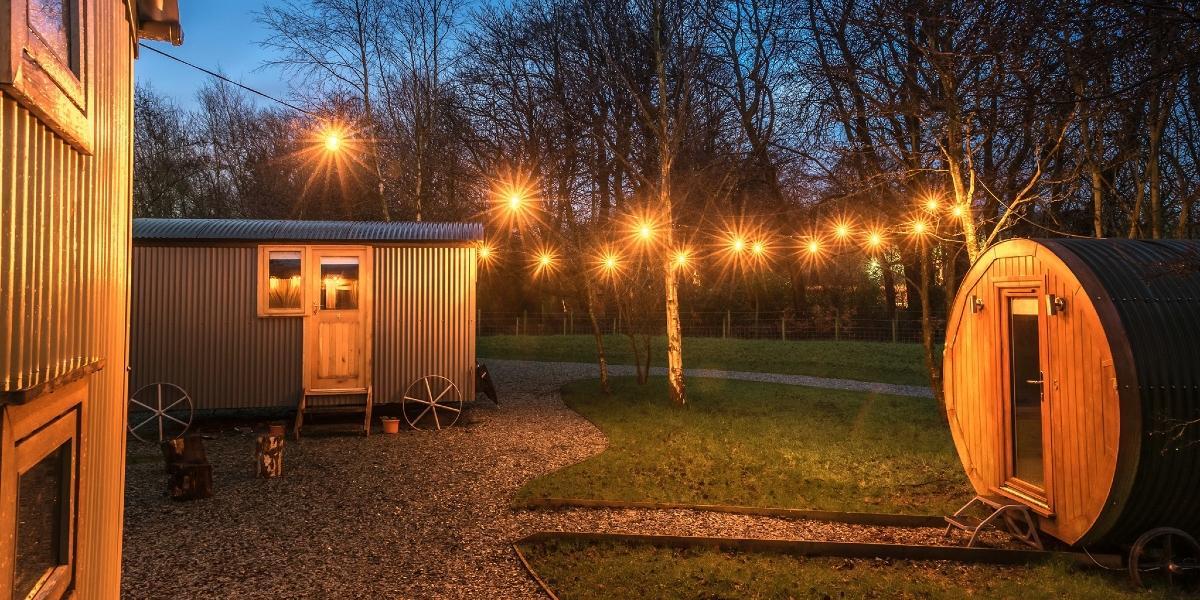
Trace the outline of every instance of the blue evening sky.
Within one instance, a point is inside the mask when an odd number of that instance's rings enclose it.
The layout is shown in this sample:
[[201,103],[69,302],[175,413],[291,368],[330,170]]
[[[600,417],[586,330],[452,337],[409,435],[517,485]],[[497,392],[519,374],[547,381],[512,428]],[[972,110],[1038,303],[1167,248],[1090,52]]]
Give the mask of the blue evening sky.
[[[288,85],[276,68],[259,68],[270,53],[258,45],[269,33],[255,21],[255,13],[271,0],[180,0],[184,44],[178,48],[163,42],[146,42],[159,49],[214,71],[218,71],[234,80],[285,100],[288,93]],[[138,82],[151,84],[157,92],[173,99],[182,106],[190,108],[195,105],[194,94],[210,77],[203,73],[144,49],[135,64],[135,77]],[[256,97],[261,102],[270,102]]]

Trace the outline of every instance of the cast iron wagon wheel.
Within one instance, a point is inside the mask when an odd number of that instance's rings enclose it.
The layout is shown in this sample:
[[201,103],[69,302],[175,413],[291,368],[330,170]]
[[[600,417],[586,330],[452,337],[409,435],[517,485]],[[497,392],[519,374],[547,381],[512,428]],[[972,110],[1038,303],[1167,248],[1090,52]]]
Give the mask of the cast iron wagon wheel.
[[409,385],[404,395],[402,408],[406,420],[413,429],[439,430],[453,426],[461,414],[463,402],[461,391],[452,381],[439,375],[426,375]]
[[1148,531],[1139,537],[1130,549],[1129,568],[1131,577],[1136,584],[1144,588],[1193,587],[1200,572],[1200,544],[1189,534],[1179,529],[1168,527],[1160,527]]
[[133,436],[142,442],[161,441],[179,438],[188,430],[193,420],[194,410],[192,400],[185,390],[175,384],[161,382],[145,385],[130,396],[129,403],[128,429]]

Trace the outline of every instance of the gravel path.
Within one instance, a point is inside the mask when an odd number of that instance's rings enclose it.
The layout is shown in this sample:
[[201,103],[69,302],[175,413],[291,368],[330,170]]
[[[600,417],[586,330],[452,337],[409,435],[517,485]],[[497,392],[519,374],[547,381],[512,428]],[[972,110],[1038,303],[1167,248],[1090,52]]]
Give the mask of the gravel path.
[[302,442],[287,441],[284,479],[256,480],[252,473],[253,437],[225,427],[206,443],[215,472],[215,498],[189,503],[172,503],[164,498],[161,458],[154,447],[131,442],[127,475],[123,593],[127,598],[356,598],[538,598],[539,594],[510,549],[511,542],[539,529],[932,543],[940,539],[940,530],[869,527],[679,510],[611,510],[513,511],[508,503],[523,483],[604,450],[604,435],[562,403],[555,391],[566,381],[594,376],[594,366],[565,363],[530,363],[488,360],[504,404],[498,407],[486,401],[475,402],[464,415],[468,425],[439,433],[415,432],[365,438],[329,427],[312,429]]

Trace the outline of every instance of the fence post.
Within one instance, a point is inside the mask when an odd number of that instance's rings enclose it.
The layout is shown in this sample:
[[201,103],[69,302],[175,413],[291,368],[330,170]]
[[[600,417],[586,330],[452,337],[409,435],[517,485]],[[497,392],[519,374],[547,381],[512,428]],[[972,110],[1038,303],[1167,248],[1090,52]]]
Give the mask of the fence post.
[[781,340],[785,342],[787,338],[786,333],[786,315],[781,313],[780,322]]
[[891,322],[892,334],[892,342],[896,344],[898,340],[897,337],[897,318],[893,317]]
[[568,317],[566,312],[565,314],[564,312],[562,324],[563,322],[563,336],[567,335]]
[[723,337],[732,337],[732,330],[731,313],[729,309],[727,309],[725,317],[725,324]]
[[519,336],[520,334],[520,318],[519,316],[515,318],[516,323],[515,326],[514,335]]
[[835,329],[835,341],[840,341],[840,310],[835,310],[835,323],[834,321]]

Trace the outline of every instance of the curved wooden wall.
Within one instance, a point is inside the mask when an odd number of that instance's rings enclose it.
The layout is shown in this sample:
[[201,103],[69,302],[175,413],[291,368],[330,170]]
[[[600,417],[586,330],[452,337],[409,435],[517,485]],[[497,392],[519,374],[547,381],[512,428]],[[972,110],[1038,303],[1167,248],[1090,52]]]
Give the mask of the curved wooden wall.
[[[981,494],[990,494],[1003,483],[1005,465],[1003,364],[1000,283],[1032,280],[1042,286],[1042,294],[1054,294],[1067,299],[1067,310],[1057,315],[1045,317],[1046,361],[1043,365],[1050,415],[1047,487],[1053,517],[1040,520],[1044,531],[1070,544],[1103,534],[1092,529],[1109,501],[1118,459],[1121,436],[1120,401],[1114,387],[1113,354],[1091,298],[1063,261],[1048,249],[1031,240],[1013,240],[996,245],[972,267],[958,293],[948,325],[945,355],[945,390],[950,427],[961,459],[974,488]],[[972,314],[966,304],[973,295],[984,301],[983,311]]]

